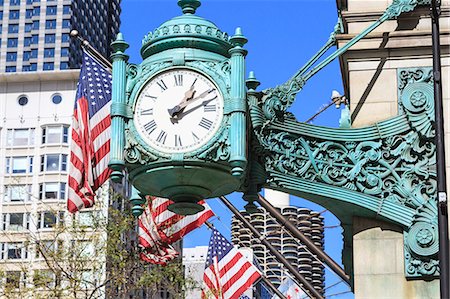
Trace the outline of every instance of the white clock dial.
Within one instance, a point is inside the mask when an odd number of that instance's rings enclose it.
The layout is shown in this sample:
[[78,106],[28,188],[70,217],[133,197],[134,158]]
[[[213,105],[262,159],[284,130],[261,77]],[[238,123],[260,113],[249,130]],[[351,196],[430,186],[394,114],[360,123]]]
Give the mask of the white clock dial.
[[200,148],[212,138],[219,128],[222,121],[223,111],[223,97],[217,86],[206,76],[198,72],[188,69],[172,69],[159,74],[147,82],[141,90],[137,98],[134,110],[134,125],[142,139],[153,148],[164,153],[181,153],[193,151]]

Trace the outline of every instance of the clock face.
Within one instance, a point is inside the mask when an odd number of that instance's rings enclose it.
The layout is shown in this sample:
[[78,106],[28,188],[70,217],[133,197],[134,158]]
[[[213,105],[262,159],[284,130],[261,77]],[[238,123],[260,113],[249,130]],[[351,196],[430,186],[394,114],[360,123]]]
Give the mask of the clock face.
[[145,84],[138,95],[134,111],[134,125],[142,139],[153,148],[163,153],[181,153],[188,152],[198,149],[210,140],[218,130],[222,121],[223,113],[223,96],[215,84],[206,76],[198,72],[188,69],[173,69],[161,73],[154,77]]

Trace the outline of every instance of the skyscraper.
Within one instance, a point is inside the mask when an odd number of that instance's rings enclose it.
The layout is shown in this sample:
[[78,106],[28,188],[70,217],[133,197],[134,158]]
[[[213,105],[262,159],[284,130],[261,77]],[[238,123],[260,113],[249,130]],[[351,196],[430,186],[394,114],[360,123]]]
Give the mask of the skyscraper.
[[106,57],[110,55],[110,44],[118,31],[120,23],[120,0],[98,0],[94,1],[74,0],[43,1],[39,0],[0,0],[0,31],[1,35],[0,50],[0,72],[17,72],[61,70],[79,67],[81,60],[81,53],[79,41],[70,38],[70,29],[76,29],[84,37],[89,40],[90,44]]
[[[260,233],[294,266],[298,269],[299,273],[303,275],[319,292],[324,293],[324,267],[321,262],[311,255],[304,246],[284,229],[280,225],[269,213],[262,208],[258,208],[258,212],[250,214],[244,211],[240,211]],[[298,228],[320,248],[324,249],[324,218],[317,212],[311,211],[310,209],[291,206],[289,200],[289,195],[278,192],[267,195],[271,192],[266,189],[266,197],[283,215],[287,219],[291,222],[296,224]],[[287,273],[282,264],[277,261],[267,248],[256,239],[252,237],[251,231],[244,227],[239,220],[233,217],[231,227],[232,242],[240,248],[247,247],[253,249],[253,253],[264,273],[269,280],[278,287]]]

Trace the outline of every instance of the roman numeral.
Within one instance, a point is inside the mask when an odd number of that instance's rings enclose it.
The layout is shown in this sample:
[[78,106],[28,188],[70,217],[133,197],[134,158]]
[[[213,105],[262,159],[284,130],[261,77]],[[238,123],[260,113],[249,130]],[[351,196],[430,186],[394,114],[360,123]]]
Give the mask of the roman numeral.
[[144,110],[141,111],[141,115],[153,115],[153,108],[148,109]]
[[165,144],[166,139],[167,135],[168,134],[164,131],[162,129],[156,140],[157,142],[161,142],[159,143]]
[[150,94],[146,94],[143,96],[150,98],[154,101],[158,98],[157,97],[149,95]]
[[215,112],[216,110],[216,105],[205,105],[204,108],[204,112]]
[[194,86],[198,78],[195,78],[195,79],[191,85],[192,86]]
[[207,130],[209,130],[211,127],[213,123],[213,122],[205,118],[202,118],[202,119],[199,124],[199,126],[200,126],[206,129]]
[[193,132],[192,131],[192,135],[194,142],[197,142],[199,139],[199,137]]
[[175,146],[182,146],[181,138],[182,137],[175,134]]
[[150,121],[150,122],[145,125],[144,124],[144,129],[150,134],[155,130],[157,126],[155,121],[153,120]]
[[175,82],[175,86],[182,86],[183,84],[183,75],[181,74],[175,74],[174,76]]
[[158,86],[160,87],[162,92],[166,90],[167,88],[167,87],[164,81],[163,80],[159,80],[161,81],[157,82]]

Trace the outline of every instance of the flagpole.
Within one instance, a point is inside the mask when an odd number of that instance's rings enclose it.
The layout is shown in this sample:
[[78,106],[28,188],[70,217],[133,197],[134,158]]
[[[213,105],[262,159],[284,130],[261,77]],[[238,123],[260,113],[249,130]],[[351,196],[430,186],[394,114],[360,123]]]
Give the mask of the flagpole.
[[270,215],[278,221],[282,227],[286,228],[291,234],[293,236],[298,239],[314,254],[320,259],[335,273],[345,282],[350,286],[351,286],[349,278],[343,269],[329,256],[320,248],[317,246],[309,239],[294,225],[290,222],[286,220],[284,216],[277,210],[262,196],[258,193],[258,197],[256,200],[264,209],[268,211]]
[[274,246],[251,225],[247,219],[231,204],[226,197],[220,195],[220,199],[228,208],[243,224],[247,228],[251,231],[256,238],[260,240],[260,241],[276,258],[279,262],[283,264],[300,283],[300,287],[310,296],[315,296],[312,298],[321,299],[325,298],[306,280],[304,276],[300,274],[296,268],[290,264],[282,254],[278,252]]
[[[279,298],[283,299],[287,299],[278,289],[262,272],[261,274],[261,278],[265,284],[269,286],[269,287]],[[205,222],[205,224],[209,229],[213,229],[214,227],[213,223]]]
[[449,270],[450,259],[449,254],[449,236],[448,213],[447,190],[445,151],[445,132],[443,106],[442,91],[440,40],[439,18],[441,7],[440,1],[435,0],[431,0],[432,37],[432,49],[434,84],[435,125],[436,162],[438,206],[438,214],[439,250],[438,254],[440,271],[440,294],[441,298],[450,298]]
[[89,53],[98,59],[99,59],[102,64],[110,69],[112,69],[112,63],[99,52],[93,47],[90,44],[87,40],[80,36],[78,31],[74,29],[75,30],[71,30],[70,35],[70,36],[78,39],[81,43],[82,47],[86,49]]

